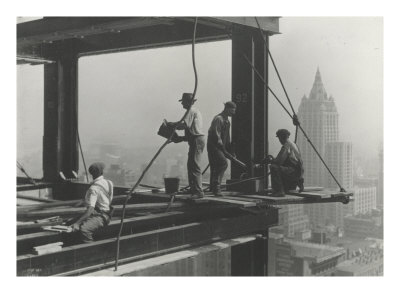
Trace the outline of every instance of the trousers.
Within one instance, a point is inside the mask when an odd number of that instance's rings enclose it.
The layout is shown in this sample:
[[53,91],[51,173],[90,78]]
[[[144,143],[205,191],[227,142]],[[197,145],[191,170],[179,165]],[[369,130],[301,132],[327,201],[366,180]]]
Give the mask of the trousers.
[[107,225],[109,216],[106,215],[95,211],[92,215],[91,215],[80,225],[80,229],[79,233],[80,235],[80,239],[84,242],[93,242],[93,236],[94,232],[103,227]]
[[301,171],[296,168],[287,166],[282,166],[274,164],[270,165],[271,178],[271,182],[272,188],[274,192],[284,192],[289,190],[296,189],[297,184],[301,176]]
[[190,189],[193,194],[199,194],[203,193],[202,186],[202,176],[201,165],[200,167],[202,155],[205,145],[204,136],[195,136],[188,139],[189,148],[187,164],[188,178]]
[[228,166],[227,160],[223,152],[212,143],[208,141],[207,148],[210,167],[210,185],[211,191],[220,190],[220,186],[225,172]]

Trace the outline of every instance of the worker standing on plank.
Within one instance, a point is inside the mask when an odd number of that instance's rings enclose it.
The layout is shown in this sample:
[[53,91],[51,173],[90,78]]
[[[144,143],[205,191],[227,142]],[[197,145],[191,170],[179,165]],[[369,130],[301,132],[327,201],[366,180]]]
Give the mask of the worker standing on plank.
[[84,203],[87,209],[81,217],[71,225],[73,231],[79,231],[81,240],[84,242],[93,242],[93,233],[97,230],[105,226],[110,222],[112,210],[111,204],[113,196],[113,183],[109,180],[107,180],[103,177],[104,163],[97,163],[93,163],[89,168],[89,172],[93,178],[93,181],[86,193]]
[[[172,140],[173,142],[178,143],[183,141],[187,141],[189,145],[189,148],[187,164],[188,178],[190,189],[192,199],[201,198],[205,197],[202,188],[202,175],[200,166],[202,155],[205,145],[205,139],[202,130],[202,117],[200,111],[196,108],[190,105],[193,97],[193,93],[183,93],[182,98],[179,100],[185,110],[191,107],[182,122],[168,122],[168,126],[176,126],[176,130],[185,130],[185,136],[175,136]],[[196,100],[198,99],[193,99],[193,104]]]
[[[264,163],[270,164],[271,182],[273,192],[271,196],[279,197],[283,197],[287,191],[295,189],[298,185],[301,193],[304,189],[304,182],[303,175],[304,171],[303,167],[303,163],[300,152],[296,144],[289,140],[290,132],[285,129],[280,129],[275,133],[282,145],[282,147],[276,158],[268,155]],[[261,165],[257,165],[259,168]]]
[[207,148],[210,167],[210,188],[214,195],[218,196],[222,196],[221,187],[220,187],[224,173],[228,166],[227,160],[224,153],[227,151],[231,152],[230,129],[230,122],[228,117],[230,117],[234,115],[236,111],[236,103],[229,101],[224,104],[224,109],[221,113],[214,117],[208,132]]

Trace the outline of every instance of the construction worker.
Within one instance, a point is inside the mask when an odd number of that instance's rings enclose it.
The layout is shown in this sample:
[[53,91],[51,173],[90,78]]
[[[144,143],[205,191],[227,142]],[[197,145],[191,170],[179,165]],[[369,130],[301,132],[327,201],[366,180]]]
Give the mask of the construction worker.
[[81,217],[71,225],[73,231],[79,231],[80,239],[84,242],[93,242],[93,233],[97,230],[107,225],[111,218],[112,209],[111,204],[113,196],[113,184],[110,180],[106,180],[103,176],[104,164],[98,162],[92,164],[89,168],[89,172],[93,179],[93,181],[86,193],[84,203],[87,209]]
[[236,103],[229,101],[224,104],[224,110],[214,118],[208,131],[207,149],[210,167],[210,188],[214,195],[218,196],[222,196],[221,189],[221,184],[224,173],[228,166],[227,160],[224,153],[232,150],[230,138],[230,123],[229,118],[235,114],[236,110]]
[[[289,140],[290,132],[285,129],[280,129],[275,133],[282,145],[282,147],[276,158],[274,158],[270,155],[267,156],[265,163],[270,164],[271,182],[273,192],[271,196],[278,197],[283,197],[287,191],[295,189],[298,185],[301,193],[304,189],[303,181],[304,183],[303,175],[304,171],[302,158],[297,145]],[[260,168],[260,165],[255,166]]]
[[[200,165],[203,151],[205,146],[205,139],[202,130],[202,117],[200,111],[196,108],[190,105],[193,97],[193,93],[183,93],[182,98],[179,100],[185,110],[191,107],[182,122],[168,122],[168,126],[176,126],[176,130],[185,130],[185,136],[180,136],[176,135],[172,140],[173,142],[178,143],[183,141],[187,141],[189,145],[189,150],[188,155],[187,166],[189,186],[192,199],[205,197],[202,188],[202,174]],[[198,99],[193,99],[193,104],[196,100]]]

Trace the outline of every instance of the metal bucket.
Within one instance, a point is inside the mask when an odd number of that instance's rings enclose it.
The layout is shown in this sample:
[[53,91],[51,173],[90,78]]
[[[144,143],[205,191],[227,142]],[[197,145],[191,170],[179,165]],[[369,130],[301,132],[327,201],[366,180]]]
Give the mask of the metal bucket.
[[166,193],[168,193],[169,194],[178,192],[179,188],[179,183],[180,179],[175,177],[170,177],[172,178],[164,178],[165,189]]

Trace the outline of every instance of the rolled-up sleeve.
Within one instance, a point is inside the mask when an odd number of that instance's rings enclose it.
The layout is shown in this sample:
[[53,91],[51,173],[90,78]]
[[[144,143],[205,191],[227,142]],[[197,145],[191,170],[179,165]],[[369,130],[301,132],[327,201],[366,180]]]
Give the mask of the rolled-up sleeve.
[[87,192],[85,198],[85,203],[87,207],[92,206],[90,207],[95,207],[97,200],[98,196],[97,191],[92,188],[90,188]]

